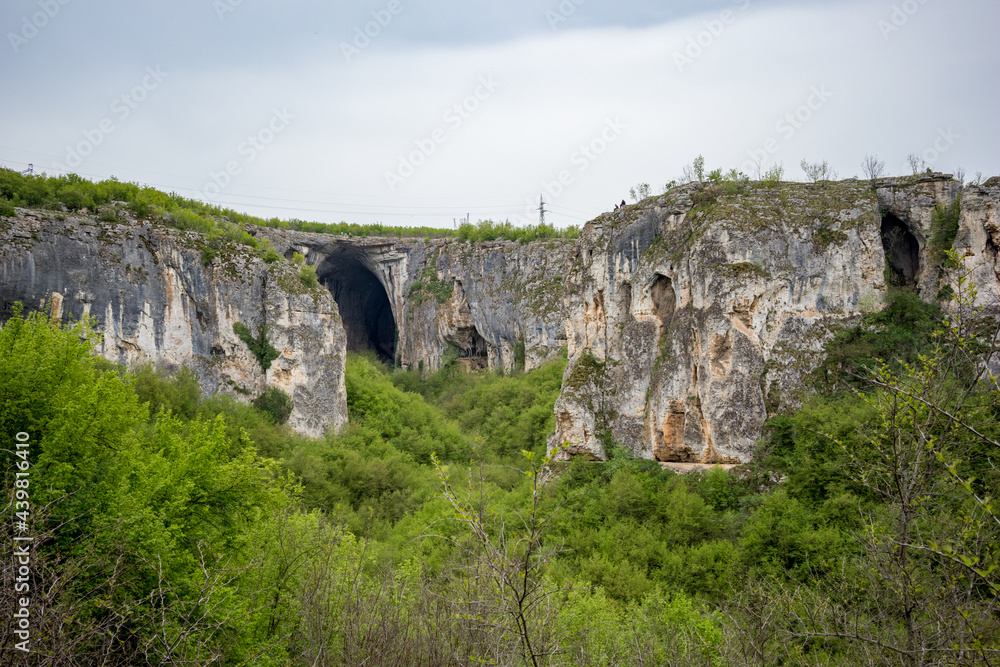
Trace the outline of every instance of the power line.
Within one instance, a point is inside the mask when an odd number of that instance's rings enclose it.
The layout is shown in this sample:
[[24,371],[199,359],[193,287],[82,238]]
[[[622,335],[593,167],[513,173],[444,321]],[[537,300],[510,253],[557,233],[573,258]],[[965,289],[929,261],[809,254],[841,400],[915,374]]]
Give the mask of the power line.
[[[235,192],[227,193],[232,198],[258,200],[262,203],[227,200],[209,200],[196,188],[180,186],[170,186],[159,183],[142,184],[169,192],[188,192],[198,195],[192,198],[201,200],[210,205],[235,208],[251,206],[266,209],[338,216],[359,215],[402,217],[438,218],[445,217],[448,211],[455,208],[454,202],[437,206],[415,205],[372,204],[305,200],[240,194]],[[518,204],[492,204],[472,207],[478,213],[486,217],[517,216],[522,213]],[[591,219],[563,212],[568,211],[586,216],[584,212],[560,206],[563,211],[553,211],[546,209],[544,199],[540,196],[539,213],[542,224],[546,211],[581,223]],[[84,172],[74,172],[94,180],[106,178],[102,175]],[[5,160],[9,164],[33,166],[31,164],[12,160]],[[302,207],[302,204],[321,206],[325,208]],[[297,205],[288,206],[270,202],[280,202]],[[465,215],[465,222],[470,221],[471,213]]]
[[[87,160],[87,164],[97,166],[103,166],[110,169],[151,174],[189,181],[204,182],[205,178],[200,178],[147,170],[133,167],[126,167]],[[252,188],[256,191],[267,190],[293,192],[322,195],[340,196],[339,194],[322,191],[286,188],[267,185],[251,184],[245,184],[237,187]],[[459,202],[477,202],[481,200],[476,197],[449,199],[449,203],[440,207],[425,207],[429,208],[448,208],[454,206],[460,206]],[[0,150],[4,150],[58,159],[65,159],[58,156],[30,151],[26,151],[9,147],[0,146]],[[75,171],[78,175],[101,179],[108,177],[105,175]],[[417,196],[410,196],[416,200],[435,200],[441,197]],[[505,203],[503,204],[491,204],[490,207],[516,207],[517,203]],[[153,183],[147,184],[161,188],[176,187]],[[6,160],[10,163],[26,165],[29,163],[12,160]],[[232,195],[247,197],[252,196],[231,192]],[[52,168],[57,173],[71,173]],[[189,191],[199,191],[193,187],[187,187]],[[384,198],[380,195],[372,195],[371,198]],[[300,201],[296,199],[289,199],[285,201]],[[368,204],[355,204],[357,205],[368,206]],[[315,203],[328,203],[326,202],[311,202]],[[369,206],[378,206],[377,203]]]

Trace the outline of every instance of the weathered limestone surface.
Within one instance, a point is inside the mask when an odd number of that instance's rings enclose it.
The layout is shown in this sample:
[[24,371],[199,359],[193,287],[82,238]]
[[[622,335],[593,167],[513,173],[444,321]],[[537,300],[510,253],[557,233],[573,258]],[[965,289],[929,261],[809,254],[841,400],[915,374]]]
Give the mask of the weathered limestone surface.
[[577,241],[551,240],[527,244],[504,241],[472,244],[451,239],[398,239],[333,237],[321,234],[266,229],[251,231],[268,236],[277,250],[289,256],[298,251],[318,268],[321,282],[332,257],[342,257],[373,273],[386,289],[398,331],[395,361],[403,366],[431,371],[440,367],[449,350],[471,369],[487,367],[509,371],[518,366],[529,370],[559,355],[566,344],[566,313],[564,300],[569,272],[580,267]]
[[963,196],[956,247],[979,290],[978,303],[999,313],[997,244],[1000,234],[997,212],[1000,182],[965,188],[945,175],[883,180],[874,188],[867,182],[792,184],[727,193],[723,186],[686,186],[661,197],[599,218],[586,227],[580,248],[585,263],[566,295],[569,362],[556,408],[556,428],[549,447],[569,443],[564,458],[577,453],[603,459],[607,442],[621,442],[640,455],[664,461],[727,462],[746,457],[759,435],[768,412],[800,401],[803,376],[821,361],[823,346],[839,328],[852,323],[867,309],[876,308],[887,290],[886,278],[911,283],[925,300],[934,300],[943,286],[954,282],[955,272],[946,273],[931,240],[935,216]]
[[[58,220],[51,214],[21,210],[18,220],[0,226],[0,316],[7,317],[15,301],[29,308],[49,307],[63,321],[91,316],[103,337],[101,356],[125,364],[149,361],[171,369],[186,365],[196,372],[205,393],[220,391],[243,399],[260,394],[267,386],[277,386],[292,396],[294,407],[289,423],[298,432],[315,436],[346,423],[347,415],[344,381],[345,336],[334,300],[324,289],[306,290],[290,265],[284,262],[265,263],[243,246],[233,246],[206,266],[201,262],[201,235],[137,223],[109,224],[78,214]],[[232,329],[235,322],[245,323],[256,335],[265,324],[270,343],[281,353],[266,373]]]

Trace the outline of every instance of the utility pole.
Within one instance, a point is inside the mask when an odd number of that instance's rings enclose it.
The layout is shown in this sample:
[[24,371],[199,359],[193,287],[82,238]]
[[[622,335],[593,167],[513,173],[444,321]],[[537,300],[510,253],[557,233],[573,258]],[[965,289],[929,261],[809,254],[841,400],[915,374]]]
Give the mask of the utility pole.
[[545,212],[543,195],[540,194],[539,205],[539,225],[544,225],[544,218]]

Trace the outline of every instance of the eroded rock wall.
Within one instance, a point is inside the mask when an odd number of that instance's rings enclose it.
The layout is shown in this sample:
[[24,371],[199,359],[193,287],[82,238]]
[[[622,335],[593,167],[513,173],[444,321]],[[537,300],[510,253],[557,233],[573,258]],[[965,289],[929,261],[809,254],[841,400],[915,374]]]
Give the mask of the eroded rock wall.
[[824,345],[835,332],[881,304],[889,281],[909,284],[927,301],[939,299],[944,285],[953,284],[957,272],[944,270],[936,225],[960,195],[962,211],[955,243],[978,290],[977,303],[997,315],[1000,187],[995,183],[965,188],[946,175],[936,174],[871,183],[854,181],[813,184],[690,186],[601,217],[586,227],[581,243],[584,265],[574,276],[566,296],[569,362],[556,408],[556,429],[549,446],[569,445],[563,457],[580,454],[602,459],[608,443],[622,443],[640,456],[670,461],[727,462],[747,458],[770,411],[798,404],[803,395],[803,376],[822,361]]
[[[265,263],[245,246],[233,244],[206,266],[202,261],[203,237],[194,233],[153,227],[133,220],[122,224],[99,222],[85,215],[58,216],[19,209],[20,217],[0,226],[0,316],[7,317],[16,301],[31,309],[48,307],[63,322],[90,315],[104,338],[99,353],[107,359],[128,365],[149,361],[168,368],[191,367],[206,393],[223,392],[244,400],[260,394],[267,386],[278,386],[291,396],[295,405],[288,424],[300,433],[316,436],[347,421],[344,381],[345,336],[334,300],[324,289],[305,289],[292,267],[284,262]],[[268,340],[281,354],[265,372],[233,328],[235,322],[246,324],[255,336],[266,324]]]

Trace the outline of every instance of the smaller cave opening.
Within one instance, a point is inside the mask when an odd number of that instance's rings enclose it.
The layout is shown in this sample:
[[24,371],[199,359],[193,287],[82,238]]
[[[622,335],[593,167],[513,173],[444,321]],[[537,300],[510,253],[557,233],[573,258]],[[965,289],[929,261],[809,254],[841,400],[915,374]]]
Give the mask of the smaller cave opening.
[[660,335],[666,335],[669,323],[676,309],[676,294],[670,278],[658,273],[651,286],[650,291],[653,313],[660,320]]
[[890,271],[892,283],[900,287],[912,286],[916,284],[916,276],[920,267],[920,251],[919,244],[916,238],[904,223],[897,217],[890,213],[883,217],[881,225],[881,237],[887,265]]
[[485,370],[488,365],[488,343],[473,325],[468,327],[459,327],[454,335],[449,337],[449,341],[457,346],[459,351],[459,359],[463,368],[467,370]]

